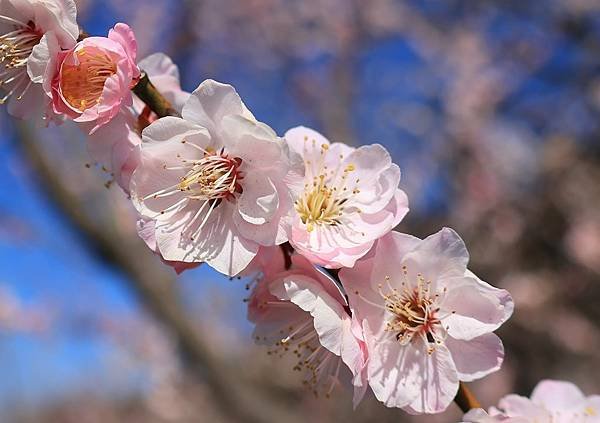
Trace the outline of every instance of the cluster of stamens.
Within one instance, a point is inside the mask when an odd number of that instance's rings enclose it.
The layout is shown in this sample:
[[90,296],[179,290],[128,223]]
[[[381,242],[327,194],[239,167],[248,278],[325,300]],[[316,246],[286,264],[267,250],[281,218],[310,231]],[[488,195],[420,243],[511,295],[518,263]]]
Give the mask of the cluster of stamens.
[[[280,328],[274,338],[278,339],[267,351],[267,355],[282,358],[291,353],[296,360],[294,360],[293,370],[304,374],[303,384],[317,397],[322,394],[328,399],[335,387],[339,382],[338,378],[341,364],[341,360],[335,355],[321,345],[318,335],[313,326],[312,318],[307,312],[305,318],[300,320],[295,324]],[[273,299],[259,304],[258,308],[273,307],[297,308],[292,302]],[[257,342],[266,341],[267,337],[262,338],[256,337]]]
[[40,42],[41,36],[36,30],[33,22],[25,23],[0,14],[0,22],[5,22],[14,27],[14,29],[6,34],[0,35],[0,89],[6,93],[0,99],[0,104],[4,104],[11,96],[16,95],[18,99],[22,99],[32,83],[27,73],[27,62],[31,53],[33,48]]
[[403,345],[408,345],[418,339],[422,340],[427,347],[427,353],[432,354],[437,346],[444,342],[448,328],[443,328],[439,305],[447,291],[446,287],[439,292],[432,293],[431,288],[432,282],[428,280],[420,273],[416,275],[416,281],[409,283],[407,266],[402,266],[403,278],[398,288],[392,284],[390,276],[386,276],[384,283],[378,285],[378,293],[384,301],[384,306],[372,302],[356,291],[357,295],[367,302],[386,311],[389,317],[386,323],[385,331],[394,334],[396,340]]
[[[304,191],[300,198],[295,201],[295,208],[302,222],[307,226],[307,231],[312,232],[318,225],[329,226],[336,226],[342,223],[345,208],[352,195],[360,192],[358,185],[361,179],[356,179],[355,185],[351,190],[348,186],[349,175],[356,169],[351,163],[343,168],[339,167],[329,170],[324,161],[329,150],[329,145],[321,144],[319,154],[319,159],[315,162],[307,159],[305,163],[307,181],[304,186]],[[305,136],[305,158],[308,148],[317,149],[316,140],[309,141]],[[339,161],[343,160],[342,154]]]
[[189,198],[200,200],[211,200],[232,199],[237,193],[241,193],[242,190],[240,182],[243,177],[239,169],[242,162],[240,158],[229,158],[222,149],[219,154],[207,154],[200,160],[193,161],[191,170],[182,178],[179,187],[180,190],[189,192]]
[[74,53],[74,57],[66,59],[62,66],[60,87],[62,95],[67,103],[77,111],[82,112],[100,103],[106,80],[117,72],[116,64],[110,54],[97,48],[89,49],[83,47]]
[[[229,157],[223,148],[217,152],[209,149],[205,149],[184,140],[181,142],[204,153],[201,159],[187,159],[178,154],[180,165],[176,166],[162,166],[166,170],[178,171],[187,170],[186,174],[180,178],[180,181],[176,184],[143,197],[144,201],[152,199],[167,197],[180,193],[186,193],[181,199],[159,213],[163,214],[177,210],[190,201],[199,201],[200,204],[190,224],[198,219],[202,219],[198,229],[194,232],[199,232],[203,228],[214,209],[224,200],[233,201],[242,191],[241,182],[244,176],[240,169],[243,161],[238,157]],[[190,237],[193,241],[195,235]]]

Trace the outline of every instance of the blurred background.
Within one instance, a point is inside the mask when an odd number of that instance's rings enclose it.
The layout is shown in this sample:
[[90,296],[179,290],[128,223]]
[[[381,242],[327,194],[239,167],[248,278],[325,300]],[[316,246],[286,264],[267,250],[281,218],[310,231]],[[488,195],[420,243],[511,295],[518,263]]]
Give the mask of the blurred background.
[[[385,144],[403,170],[402,188],[409,194],[412,210],[397,230],[423,237],[449,225],[462,235],[471,251],[471,268],[486,281],[509,290],[517,303],[515,315],[499,332],[507,348],[503,370],[470,386],[487,408],[510,391],[528,395],[541,378],[565,379],[577,383],[587,394],[600,393],[600,103],[600,0],[407,1],[375,0],[78,0],[80,24],[93,35],[104,35],[116,21],[128,22],[137,33],[141,57],[160,50],[170,55],[180,67],[183,87],[191,91],[206,77],[233,84],[253,113],[280,133],[299,124],[315,127],[335,142]],[[411,417],[398,410],[388,410],[369,396],[353,413],[350,393],[339,388],[330,400],[312,398],[286,362],[271,359],[264,349],[254,347],[243,301],[247,294],[243,281],[231,281],[203,266],[177,277],[136,239],[132,206],[104,172],[89,164],[82,133],[70,124],[43,130],[17,124],[1,109],[0,120],[0,422],[301,422],[457,422],[461,414],[454,404],[442,415]]]

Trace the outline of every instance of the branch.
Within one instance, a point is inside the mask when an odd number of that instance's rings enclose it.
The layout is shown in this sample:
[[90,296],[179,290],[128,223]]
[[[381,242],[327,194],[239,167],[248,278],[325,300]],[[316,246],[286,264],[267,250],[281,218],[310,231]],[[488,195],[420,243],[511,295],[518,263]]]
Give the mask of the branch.
[[143,73],[142,77],[132,89],[133,92],[154,112],[160,117],[171,116],[175,116],[180,117],[179,113],[173,108],[171,104],[156,88],[152,83],[146,73]]
[[462,381],[459,384],[459,389],[456,396],[454,400],[455,402],[464,413],[466,413],[470,410],[476,408],[481,408],[481,405],[474,395],[466,385]]

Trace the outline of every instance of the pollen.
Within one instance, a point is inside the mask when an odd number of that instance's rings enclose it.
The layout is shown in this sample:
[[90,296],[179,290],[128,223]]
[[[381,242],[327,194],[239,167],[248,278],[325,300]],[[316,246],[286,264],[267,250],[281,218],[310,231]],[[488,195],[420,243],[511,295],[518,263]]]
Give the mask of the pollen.
[[349,164],[342,168],[341,164],[337,167],[332,167],[328,160],[329,145],[324,143],[319,147],[310,143],[305,146],[305,154],[316,160],[305,160],[307,170],[304,191],[295,202],[295,209],[308,232],[312,232],[321,227],[336,227],[342,225],[347,214],[357,210],[349,206],[348,202],[361,191],[358,186],[359,180],[356,180],[356,185],[348,186],[348,174],[356,169],[355,164]]
[[[444,337],[439,312],[440,294],[431,295],[430,288],[431,282],[425,279],[422,274],[417,274],[415,281],[409,281],[406,276],[408,267],[402,266],[404,279],[400,290],[391,286],[389,275],[385,279],[385,284],[379,284],[379,292],[385,303],[385,309],[390,317],[386,324],[385,330],[394,334],[397,341],[405,346],[417,339],[422,339],[428,347],[428,354],[432,354],[435,350],[435,346],[443,343]],[[383,286],[387,286],[387,292],[383,291]]]

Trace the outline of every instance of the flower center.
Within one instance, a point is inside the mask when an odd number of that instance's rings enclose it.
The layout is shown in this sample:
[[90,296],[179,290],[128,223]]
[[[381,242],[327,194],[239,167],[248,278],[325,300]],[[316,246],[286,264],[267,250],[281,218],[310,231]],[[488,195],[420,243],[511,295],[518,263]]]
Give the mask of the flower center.
[[225,200],[233,201],[243,190],[241,183],[244,176],[240,169],[243,161],[237,157],[231,159],[222,148],[219,152],[204,149],[183,139],[182,143],[201,151],[205,155],[200,159],[186,159],[177,153],[177,157],[180,161],[180,165],[170,167],[165,164],[163,168],[168,171],[186,171],[185,175],[181,177],[178,183],[145,196],[143,200],[155,199],[185,194],[174,203],[160,211],[160,215],[177,211],[188,205],[191,200],[199,203],[195,213],[190,222],[190,227],[194,227],[198,223],[197,227],[190,236],[190,240],[194,241],[207,223],[214,210]]
[[[346,204],[352,195],[360,192],[357,185],[352,189],[348,189],[347,184],[348,176],[356,169],[351,163],[344,168],[338,167],[330,171],[325,163],[325,159],[330,147],[326,143],[320,146],[319,158],[315,163],[309,160],[305,161],[307,182],[305,184],[303,194],[295,201],[295,208],[302,222],[307,225],[307,229],[310,233],[318,226],[336,226],[341,224]],[[312,145],[313,151],[317,148],[313,139]],[[307,147],[305,144],[305,157]],[[357,178],[356,185],[360,182]]]
[[75,110],[79,112],[83,112],[99,103],[104,89],[104,85],[107,79],[116,73],[117,69],[116,64],[110,54],[100,49],[82,47],[65,60],[62,66],[61,71],[60,89],[65,101]]
[[385,331],[393,333],[398,341],[403,345],[407,345],[420,338],[428,347],[428,353],[433,353],[436,344],[442,344],[445,337],[445,331],[441,323],[440,308],[441,295],[446,294],[446,288],[440,293],[431,294],[431,281],[427,281],[422,274],[417,274],[415,283],[408,283],[407,278],[408,272],[407,267],[403,265],[404,280],[401,284],[401,289],[391,287],[389,275],[385,278],[388,289],[385,293],[381,284],[379,287],[379,292],[385,303],[384,309],[389,313],[390,317],[386,324]]
[[231,199],[243,191],[240,182],[243,178],[239,168],[242,162],[241,158],[230,158],[222,151],[218,154],[207,154],[200,160],[193,161],[191,170],[181,179],[178,187],[181,191],[185,191],[189,192],[188,198],[202,200],[212,200]]
[[[321,345],[317,333],[314,328],[312,318],[307,312],[302,312],[300,318],[292,324],[283,323],[281,327],[276,327],[276,332],[271,339],[278,339],[267,351],[267,355],[282,358],[290,351],[295,358],[293,367],[294,371],[303,373],[304,378],[302,383],[318,397],[321,392],[328,398],[339,381],[338,379],[341,363],[340,358]],[[291,302],[274,299],[265,301],[258,307],[276,307],[281,310],[289,309],[291,315],[298,312],[298,307]],[[264,342],[267,338],[256,337],[256,342]]]
[[16,95],[18,99],[21,99],[31,85],[31,81],[27,73],[27,62],[33,48],[40,42],[41,36],[36,30],[33,21],[26,24],[12,18],[0,14],[0,22],[4,22],[13,26],[13,30],[0,36],[0,87],[6,94],[0,98],[0,104],[5,103],[11,96]]

